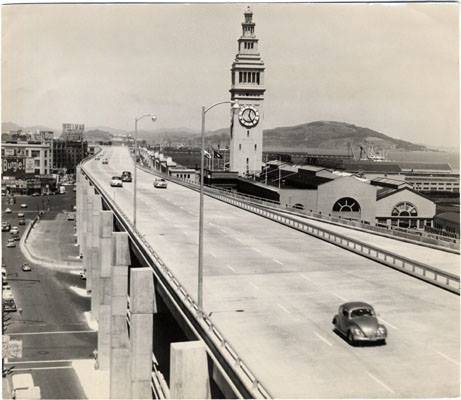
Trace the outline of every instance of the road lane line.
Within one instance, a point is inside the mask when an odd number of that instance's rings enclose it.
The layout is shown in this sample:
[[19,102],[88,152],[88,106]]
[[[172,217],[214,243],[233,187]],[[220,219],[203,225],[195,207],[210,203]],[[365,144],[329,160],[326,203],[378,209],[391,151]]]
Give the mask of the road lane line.
[[253,282],[249,282],[251,286],[258,290],[259,290],[259,287],[254,284]]
[[334,345],[325,338],[316,332],[313,333],[323,342],[330,346]]
[[56,334],[69,334],[88,333],[97,333],[97,331],[93,330],[81,330],[77,331],[59,331],[39,332],[34,332],[14,333],[9,333],[7,334],[11,336],[18,335],[24,336],[27,335],[40,335],[47,334],[45,335]]
[[457,365],[459,365],[461,364],[457,361],[453,359],[441,352],[437,351],[435,352],[447,360]]
[[24,364],[30,364],[49,363],[71,363],[76,360],[89,360],[87,359],[69,359],[65,360],[40,360],[24,361],[8,362],[9,365]]
[[345,302],[348,302],[346,301],[348,300],[343,297],[337,294],[333,293],[332,294],[332,295],[341,300]]
[[287,313],[290,314],[292,313],[286,308],[282,305],[278,303],[277,302],[277,306]]
[[381,317],[379,317],[379,321],[380,320],[385,323],[385,324],[390,326],[392,328],[396,330],[398,330],[398,328],[385,320]]
[[367,372],[368,375],[374,380],[388,391],[393,394],[395,394],[395,391],[388,386],[383,382],[373,375],[371,373]]
[[283,266],[283,263],[281,262],[277,259],[273,258],[273,261],[277,263],[278,263],[278,264]]
[[48,370],[67,369],[73,369],[73,366],[59,366],[57,367],[40,367],[22,368],[15,368],[14,371],[23,371],[40,370]]
[[226,265],[227,268],[231,270],[231,271],[235,273],[236,272],[234,268],[231,266],[230,265]]

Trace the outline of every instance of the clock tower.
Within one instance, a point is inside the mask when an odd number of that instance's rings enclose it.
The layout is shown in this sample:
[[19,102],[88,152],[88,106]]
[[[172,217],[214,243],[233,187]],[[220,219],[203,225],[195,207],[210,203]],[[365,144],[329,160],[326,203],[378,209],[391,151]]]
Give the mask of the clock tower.
[[248,6],[244,13],[244,22],[242,22],[242,34],[238,40],[238,52],[232,65],[231,70],[232,85],[230,90],[231,100],[238,101],[240,108],[239,112],[232,114],[230,134],[230,171],[236,171],[243,176],[260,172],[262,165],[263,124],[264,76],[265,68],[258,49],[258,40],[255,34],[255,27],[252,10]]

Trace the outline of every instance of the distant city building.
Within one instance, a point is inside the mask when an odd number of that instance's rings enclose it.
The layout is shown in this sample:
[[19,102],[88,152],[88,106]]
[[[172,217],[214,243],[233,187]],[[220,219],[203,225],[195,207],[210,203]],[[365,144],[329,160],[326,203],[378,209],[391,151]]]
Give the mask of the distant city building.
[[64,123],[63,123],[62,127],[63,125],[61,140],[72,141],[83,141],[84,137],[84,132],[85,128],[84,124]]
[[262,163],[263,125],[264,76],[265,68],[258,49],[258,40],[255,34],[255,24],[252,19],[253,14],[249,6],[244,13],[244,21],[242,25],[242,34],[238,40],[238,52],[231,68],[231,75],[232,83],[230,91],[232,100],[240,102],[240,111],[232,115],[230,131],[230,170],[235,171],[244,176],[253,175],[261,171]]
[[77,164],[81,162],[83,158],[87,157],[88,153],[88,143],[85,141],[77,141],[65,140],[59,139],[61,140],[54,140],[52,148],[54,165],[53,163],[53,169],[65,169],[67,173],[74,173],[76,168]]
[[3,142],[1,150],[2,166],[2,193],[16,193],[29,194],[35,192],[45,192],[54,191],[56,186],[56,178],[51,175],[53,161],[53,157],[51,143],[29,142],[20,141],[15,143],[11,143]]

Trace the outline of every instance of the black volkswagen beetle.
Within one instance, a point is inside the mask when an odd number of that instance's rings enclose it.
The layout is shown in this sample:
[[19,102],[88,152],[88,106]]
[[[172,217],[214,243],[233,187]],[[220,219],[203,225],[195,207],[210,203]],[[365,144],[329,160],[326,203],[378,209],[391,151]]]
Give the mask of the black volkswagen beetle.
[[372,306],[364,302],[348,302],[340,306],[338,310],[338,314],[335,315],[332,322],[336,331],[347,337],[348,340],[351,345],[362,342],[373,342],[385,344],[387,336],[387,330],[385,326],[381,324],[379,324],[374,310]]

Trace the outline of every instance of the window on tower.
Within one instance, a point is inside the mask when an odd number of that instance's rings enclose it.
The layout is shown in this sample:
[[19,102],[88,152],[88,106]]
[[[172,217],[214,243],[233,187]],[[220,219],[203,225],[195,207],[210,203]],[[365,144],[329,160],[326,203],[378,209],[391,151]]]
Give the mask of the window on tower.
[[240,143],[239,145],[239,149],[240,151],[242,147]]
[[259,86],[260,82],[260,74],[261,73],[257,72],[256,77],[256,82]]
[[243,76],[242,72],[239,72],[239,83],[242,83],[243,77]]
[[254,149],[256,152],[257,148],[257,144],[254,144]]
[[249,129],[248,131],[247,129],[247,137],[249,137],[250,133]]

